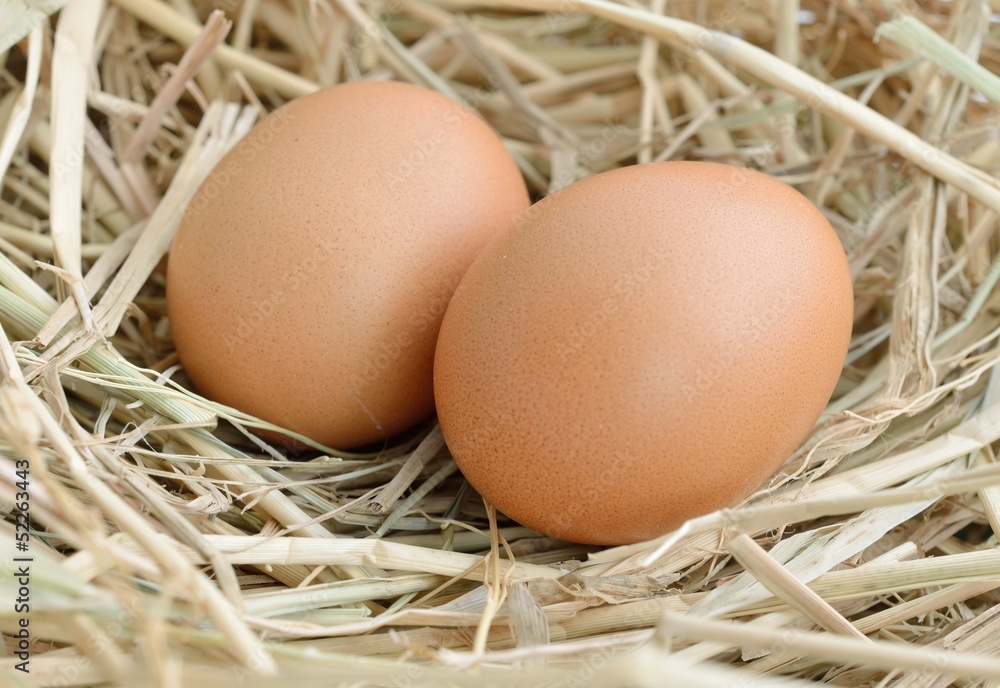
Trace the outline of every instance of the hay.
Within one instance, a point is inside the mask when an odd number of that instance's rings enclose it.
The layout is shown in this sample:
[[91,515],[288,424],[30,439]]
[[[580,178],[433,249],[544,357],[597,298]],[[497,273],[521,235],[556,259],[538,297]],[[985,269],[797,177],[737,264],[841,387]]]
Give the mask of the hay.
[[[0,625],[9,643],[0,671],[11,686],[269,685],[274,676],[303,685],[743,685],[999,686],[1000,469],[995,460],[1000,431],[1000,304],[995,288],[1000,279],[999,7],[981,0],[941,3],[832,3],[754,0],[611,2],[607,0],[245,0],[238,2],[127,0],[20,1],[0,15],[0,172],[4,172],[0,212],[0,503],[3,507]],[[436,426],[375,454],[279,451],[247,431],[266,424],[186,391],[165,321],[162,263],[184,206],[214,163],[265,111],[322,85],[357,78],[396,78],[425,84],[481,112],[498,129],[537,196],[614,166],[666,159],[704,159],[755,167],[794,184],[824,210],[846,247],[856,285],[855,330],[847,365],[824,417],[768,487],[740,507],[700,517],[656,541],[605,550],[555,541],[505,521],[474,496],[458,475]],[[31,674],[16,671],[16,504],[24,459],[30,464]]]

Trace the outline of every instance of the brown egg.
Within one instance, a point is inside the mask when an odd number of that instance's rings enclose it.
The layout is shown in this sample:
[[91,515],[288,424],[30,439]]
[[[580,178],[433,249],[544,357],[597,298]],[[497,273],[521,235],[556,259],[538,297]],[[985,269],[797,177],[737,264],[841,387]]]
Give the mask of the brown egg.
[[764,483],[806,437],[831,395],[845,359],[852,327],[852,284],[844,252],[830,224],[810,202],[791,187],[759,172],[712,163],[670,162],[629,167],[593,176],[540,201],[481,253],[458,286],[442,324],[435,360],[435,391],[441,428],[457,464],[473,486],[507,516],[549,535],[583,543],[611,545],[641,541],[675,529],[688,519],[738,502]]
[[267,116],[221,160],[192,200],[177,233],[168,263],[168,310],[177,352],[196,387],[206,396],[335,447],[349,448],[384,439],[433,414],[432,367],[437,330],[455,286],[481,248],[529,205],[522,176],[497,135],[481,118],[433,91],[407,84],[366,82],[335,86],[295,100]]

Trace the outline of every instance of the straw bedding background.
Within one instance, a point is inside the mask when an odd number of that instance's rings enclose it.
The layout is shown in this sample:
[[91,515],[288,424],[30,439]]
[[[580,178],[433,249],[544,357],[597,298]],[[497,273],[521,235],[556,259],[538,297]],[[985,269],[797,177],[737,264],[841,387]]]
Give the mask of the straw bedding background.
[[[8,644],[0,682],[15,686],[138,686],[335,685],[772,686],[820,682],[840,686],[1000,686],[1000,554],[999,377],[1000,281],[1000,134],[1000,3],[970,0],[917,3],[888,0],[689,0],[385,0],[169,0],[8,0],[0,9],[0,172],[0,372],[1,623]],[[797,186],[824,210],[846,247],[856,285],[855,331],[847,365],[826,415],[768,488],[737,509],[703,517],[660,541],[604,550],[550,540],[504,520],[465,487],[434,426],[374,455],[276,451],[244,430],[257,422],[186,391],[164,315],[164,259],[182,210],[213,163],[268,110],[320,85],[358,78],[411,80],[475,107],[502,133],[536,197],[601,170],[655,159],[713,160],[761,169]],[[31,508],[30,673],[20,671],[16,534],[23,505]]]

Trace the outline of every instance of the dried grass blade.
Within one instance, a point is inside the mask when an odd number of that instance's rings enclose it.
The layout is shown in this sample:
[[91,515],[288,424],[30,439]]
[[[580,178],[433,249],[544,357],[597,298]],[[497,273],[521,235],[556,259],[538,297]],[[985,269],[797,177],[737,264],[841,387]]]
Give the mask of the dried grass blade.
[[132,184],[136,170],[129,170],[132,174],[126,175],[115,161],[115,155],[111,147],[94,124],[88,119],[85,130],[86,150],[94,167],[103,178],[130,219],[136,221],[147,217],[157,200],[155,192],[151,192],[149,183],[142,183],[142,189],[135,189]]
[[767,531],[800,522],[815,520],[826,517],[851,514],[881,507],[918,502],[928,502],[948,496],[992,488],[1000,483],[1000,466],[991,462],[952,478],[942,478],[926,484],[882,490],[849,496],[819,497],[806,498],[785,503],[761,505],[721,511],[694,519],[690,523],[689,533],[710,532],[725,527],[748,533]]
[[[940,68],[960,81],[979,91],[993,102],[1000,104],[1000,78],[964,53],[914,16],[907,14],[880,25],[875,37],[875,42],[884,37],[929,59]],[[981,9],[984,23],[988,22],[987,9],[984,4]]]
[[[84,278],[84,283],[89,293],[97,293],[111,276],[126,259],[135,245],[145,228],[145,222],[140,222],[118,236],[108,249],[96,260]],[[66,299],[50,316],[43,327],[38,331],[34,341],[44,347],[48,345],[72,320],[75,314],[72,302]]]
[[371,503],[371,510],[377,514],[385,513],[393,506],[405,490],[410,486],[430,460],[436,456],[444,446],[444,439],[439,425],[435,425],[434,429],[426,436],[412,453],[391,481],[383,487],[377,498]]
[[29,119],[38,83],[42,56],[43,39],[44,33],[40,22],[30,31],[28,43],[28,60],[23,87],[18,96],[7,122],[0,145],[0,180],[4,177],[6,173]]
[[[654,123],[656,115],[660,115],[661,123],[669,120],[662,118],[666,111],[666,104],[657,73],[657,65],[659,57],[659,43],[653,36],[645,36],[642,41],[640,57],[635,70],[642,88],[642,98],[639,117],[639,128],[640,132],[637,157],[637,162],[641,164],[651,162],[653,158]],[[652,0],[650,7],[651,11],[657,14],[663,14],[666,4],[665,0]]]
[[[304,564],[311,565],[334,564],[371,564],[387,570],[409,571],[449,576],[464,573],[471,580],[483,580],[482,556],[419,547],[373,539],[330,539],[278,538],[205,535],[207,541],[225,556],[226,560],[235,565]],[[564,573],[557,569],[536,565],[498,560],[499,573],[506,575],[508,571],[515,580],[526,580],[534,578],[558,578]],[[185,554],[195,563],[204,563],[196,552],[186,548]]]
[[[226,45],[219,45],[212,58],[223,66],[240,71],[250,80],[263,86],[274,88],[281,95],[291,98],[313,92],[319,88],[317,84],[293,73],[275,66],[251,54],[241,52]],[[165,3],[158,0],[112,0],[118,5],[140,20],[181,44],[187,46],[195,42],[203,29],[198,24],[186,18]]]
[[726,543],[726,547],[747,570],[770,591],[789,605],[827,631],[866,640],[868,639],[828,603],[794,576],[771,557],[747,535],[739,535]]
[[[217,162],[233,144],[249,131],[256,113],[252,108],[245,108],[240,116],[233,121],[238,105],[223,105],[217,100],[204,117],[196,139],[184,159],[169,189],[149,220],[141,237],[95,308],[95,322],[105,336],[111,336],[117,329],[128,307],[156,265],[168,249],[185,208],[201,182],[211,171]],[[228,127],[222,124],[228,120]]]
[[894,624],[963,602],[973,597],[987,593],[996,588],[996,581],[991,581],[955,584],[877,612],[858,620],[857,627],[863,633],[871,633],[889,625]]
[[1000,576],[1000,550],[985,550],[935,557],[931,557],[853,570],[830,571],[809,584],[818,594],[828,599],[847,599],[858,596],[865,596],[958,583],[985,581],[996,581]]
[[942,465],[962,456],[973,454],[1000,437],[1000,402],[985,409],[949,432],[912,449],[902,452],[871,465],[847,470],[840,474],[819,480],[803,488],[796,495],[796,499],[846,497],[888,487]]
[[380,537],[386,534],[399,519],[404,516],[406,512],[448,477],[457,470],[457,466],[453,460],[449,459],[445,464],[429,477],[425,482],[403,501],[399,503],[396,507],[386,518],[384,522],[375,534]]
[[41,431],[61,457],[74,481],[87,492],[97,506],[125,532],[142,545],[146,553],[154,560],[164,573],[174,577],[193,597],[197,607],[203,607],[206,614],[231,641],[233,654],[250,670],[273,674],[275,668],[273,661],[257,639],[234,613],[232,608],[212,582],[200,572],[191,567],[179,553],[177,547],[168,545],[145,518],[137,517],[136,511],[119,495],[89,471],[87,463],[44,403],[25,383],[5,332],[0,327],[0,356],[3,360],[8,384],[21,396],[39,422]]
[[[839,563],[851,558],[876,542],[890,530],[926,508],[929,502],[878,508],[863,513],[841,524],[835,532],[818,536],[808,531],[784,538],[771,551],[772,556],[780,562],[799,580],[807,583]],[[763,586],[747,571],[711,591],[708,596],[693,607],[693,613],[704,615],[726,613],[764,599],[767,595]],[[914,484],[933,483],[935,479],[948,476],[958,470],[955,465],[937,469],[937,473],[915,479]]]
[[[627,7],[605,0],[576,0],[575,8],[629,28],[646,32],[674,45],[692,51],[705,50],[792,95],[817,111],[855,128],[864,135],[886,146],[924,170],[966,192],[987,206],[1000,212],[1000,183],[992,179],[870,108],[762,49],[724,32],[711,30],[683,20],[656,15],[643,8]],[[505,7],[559,12],[562,0],[494,0],[494,4]]]
[[221,10],[214,10],[199,35],[185,51],[175,70],[171,74],[150,106],[121,157],[121,163],[125,165],[139,163],[156,134],[167,112],[183,94],[189,81],[225,38],[232,26],[232,22],[227,20]]
[[84,157],[84,136],[87,94],[94,59],[95,39],[99,20],[104,8],[104,0],[72,0],[62,11],[54,43],[52,59],[52,124],[53,130],[51,165],[54,173],[51,178],[51,232],[56,262],[70,277],[69,287],[73,295],[87,331],[93,330],[89,298],[83,287],[81,257],[82,188]]
[[518,647],[534,647],[548,645],[550,641],[549,629],[544,611],[532,596],[526,584],[522,581],[518,581],[511,584],[508,588],[508,599],[507,603],[510,627],[517,641]]
[[3,11],[0,15],[0,54],[7,52],[12,46],[33,31],[40,30],[47,20],[48,16],[59,11],[69,0],[7,0]]
[[952,652],[885,641],[864,642],[842,636],[771,629],[724,621],[710,621],[687,615],[669,613],[664,616],[656,635],[664,642],[672,635],[697,640],[709,640],[728,643],[733,646],[760,649],[774,653],[795,656],[812,656],[849,665],[867,665],[891,670],[900,668],[917,671],[932,671],[944,668],[951,674],[981,678],[1000,679],[1000,659],[967,653]]

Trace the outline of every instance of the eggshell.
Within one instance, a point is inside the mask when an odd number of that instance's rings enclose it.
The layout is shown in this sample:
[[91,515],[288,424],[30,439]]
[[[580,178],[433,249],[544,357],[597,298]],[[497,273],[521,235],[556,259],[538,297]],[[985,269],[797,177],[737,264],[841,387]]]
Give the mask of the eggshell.
[[465,275],[450,304],[440,332],[435,361],[435,391],[442,430],[457,464],[473,486],[507,516],[549,535],[583,543],[616,545],[655,537],[678,527],[686,519],[737,503],[767,480],[805,438],[831,395],[845,359],[852,327],[852,284],[844,252],[830,224],[808,200],[788,185],[756,171],[711,163],[673,162],[628,167],[591,177],[541,200],[486,248]]
[[193,198],[179,228],[169,257],[167,295],[174,342],[188,375],[204,395],[332,446],[345,449],[388,438],[433,413],[432,367],[436,335],[447,304],[461,276],[483,246],[528,206],[527,190],[518,169],[496,133],[476,115],[435,92],[409,84],[364,82],[335,86],[295,100],[267,116],[221,160]]

